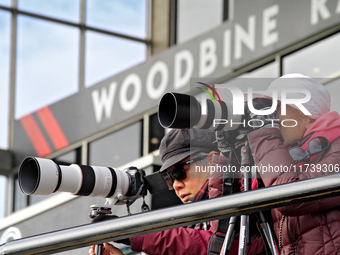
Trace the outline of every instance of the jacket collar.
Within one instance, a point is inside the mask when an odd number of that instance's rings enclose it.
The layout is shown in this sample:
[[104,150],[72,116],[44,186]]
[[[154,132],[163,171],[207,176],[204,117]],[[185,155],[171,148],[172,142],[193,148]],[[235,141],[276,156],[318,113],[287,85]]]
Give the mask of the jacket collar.
[[209,198],[209,189],[208,191],[209,185],[209,179],[207,179],[207,180],[197,193],[195,196],[191,198],[189,202],[194,202],[204,200]]

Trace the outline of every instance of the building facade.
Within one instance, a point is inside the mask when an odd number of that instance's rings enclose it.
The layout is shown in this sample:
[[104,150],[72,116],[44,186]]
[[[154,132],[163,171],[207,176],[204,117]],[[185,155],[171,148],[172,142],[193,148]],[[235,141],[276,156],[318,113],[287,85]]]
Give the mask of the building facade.
[[[110,3],[94,0],[54,1],[49,4],[40,1],[0,0],[0,39],[0,68],[1,107],[7,112],[0,115],[3,126],[1,141],[0,164],[1,183],[0,187],[1,205],[0,234],[2,242],[18,237],[23,237],[89,223],[88,213],[92,204],[103,203],[103,198],[77,197],[67,194],[55,194],[48,196],[26,196],[20,191],[17,176],[20,163],[26,156],[46,157],[64,165],[75,163],[87,165],[110,166],[121,169],[133,165],[152,173],[159,168],[158,145],[166,131],[158,124],[157,111],[158,102],[165,92],[191,93],[190,79],[201,79],[210,84],[231,83],[243,78],[265,78],[270,79],[289,73],[299,73],[319,79],[332,95],[331,110],[340,111],[340,105],[337,99],[340,82],[340,0],[312,0],[290,1],[260,0],[256,1],[238,0],[199,0],[171,0],[117,1]],[[148,196],[148,202],[155,208],[164,206],[163,196]],[[120,216],[126,214],[125,208],[119,207],[115,213]],[[171,204],[179,203],[171,192],[165,194],[173,199]],[[139,200],[132,210],[136,213],[142,204]],[[78,249],[69,254],[83,254],[86,249]]]

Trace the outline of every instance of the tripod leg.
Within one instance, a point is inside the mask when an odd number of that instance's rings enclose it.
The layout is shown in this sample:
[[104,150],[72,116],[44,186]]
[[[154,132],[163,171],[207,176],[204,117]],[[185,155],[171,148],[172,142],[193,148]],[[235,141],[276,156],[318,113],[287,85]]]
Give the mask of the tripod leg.
[[239,242],[239,246],[238,255],[246,255],[247,245],[248,240],[249,222],[249,215],[241,215],[240,231]]
[[275,234],[272,229],[270,225],[265,218],[263,212],[258,212],[257,215],[260,227],[260,232],[262,236],[264,242],[266,242],[265,245],[270,250],[266,252],[269,253],[273,255],[279,255],[280,253],[277,240]]
[[231,217],[228,224],[228,227],[225,238],[222,248],[221,253],[223,255],[228,255],[230,249],[235,233],[235,225],[237,221],[238,217],[234,216],[235,217]]
[[103,245],[104,244],[100,244],[96,245],[96,250],[95,254],[98,255],[102,255]]

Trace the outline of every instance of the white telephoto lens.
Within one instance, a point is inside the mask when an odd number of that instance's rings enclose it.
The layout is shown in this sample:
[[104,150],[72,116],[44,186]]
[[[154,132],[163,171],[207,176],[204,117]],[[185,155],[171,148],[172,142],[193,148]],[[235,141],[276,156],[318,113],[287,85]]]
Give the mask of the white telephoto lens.
[[60,175],[60,170],[58,165],[51,160],[41,158],[29,157],[25,159],[20,167],[19,178],[19,183],[22,190],[26,195],[48,195],[52,193],[56,188],[58,184]]

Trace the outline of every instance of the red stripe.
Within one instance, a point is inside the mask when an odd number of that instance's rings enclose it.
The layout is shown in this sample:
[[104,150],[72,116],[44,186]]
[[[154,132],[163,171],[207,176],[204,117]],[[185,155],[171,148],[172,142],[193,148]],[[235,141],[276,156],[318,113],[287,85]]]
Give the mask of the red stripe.
[[220,232],[216,232],[216,234],[225,235],[226,235],[226,233]]
[[36,152],[39,157],[43,157],[51,153],[51,150],[47,142],[37,124],[34,119],[32,115],[28,115],[21,118],[20,121],[30,140]]
[[59,150],[68,146],[69,144],[63,132],[53,114],[49,107],[45,107],[40,109],[37,111],[37,114],[48,134],[51,139],[52,142],[56,149]]
[[199,198],[201,194],[205,192],[204,190],[209,183],[209,179],[208,179],[204,186],[200,189],[200,191],[195,200],[195,202],[198,201]]

